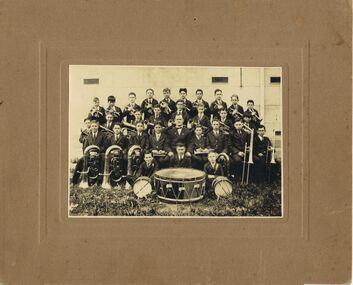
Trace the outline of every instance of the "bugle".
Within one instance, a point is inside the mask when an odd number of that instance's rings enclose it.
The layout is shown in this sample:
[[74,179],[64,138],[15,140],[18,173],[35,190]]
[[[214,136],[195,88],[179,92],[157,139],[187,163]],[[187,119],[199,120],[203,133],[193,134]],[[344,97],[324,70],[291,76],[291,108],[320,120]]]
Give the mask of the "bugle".
[[93,117],[95,113],[97,113],[102,116],[104,116],[102,112],[99,111],[99,108],[93,107],[90,112]]

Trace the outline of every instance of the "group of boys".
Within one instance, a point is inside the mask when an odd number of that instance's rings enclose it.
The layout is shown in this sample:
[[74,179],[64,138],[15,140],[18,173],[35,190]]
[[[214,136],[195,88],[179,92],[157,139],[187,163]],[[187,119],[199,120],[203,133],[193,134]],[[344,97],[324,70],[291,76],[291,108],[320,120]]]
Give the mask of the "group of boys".
[[[253,146],[254,173],[253,178],[257,182],[261,182],[265,179],[264,172],[266,165],[271,159],[269,149],[272,145],[270,140],[265,136],[265,126],[261,125],[261,121],[258,111],[254,109],[254,100],[248,100],[246,111],[238,103],[239,99],[237,94],[231,95],[231,103],[229,107],[222,99],[222,90],[218,89],[214,91],[215,100],[210,104],[203,99],[203,93],[201,89],[196,90],[196,99],[193,103],[187,99],[187,88],[179,88],[179,98],[176,102],[171,99],[171,92],[168,87],[163,90],[163,98],[159,103],[154,97],[154,90],[149,88],[146,92],[146,98],[142,102],[141,106],[136,103],[136,94],[132,92],[128,95],[130,103],[123,110],[116,105],[116,99],[113,95],[108,97],[109,106],[105,109],[101,106],[98,98],[93,99],[94,105],[85,120],[86,129],[81,131],[80,141],[84,150],[91,145],[98,145],[102,160],[106,149],[113,145],[118,145],[123,151],[123,168],[126,173],[127,152],[131,146],[138,145],[144,160],[138,167],[135,177],[142,176],[152,176],[157,169],[169,167],[196,168],[204,171],[211,177],[228,174],[236,180],[241,178],[242,165],[249,155],[245,147],[250,145],[250,132],[254,129]],[[220,153],[224,153],[230,156],[230,169],[223,169],[223,165],[217,162],[217,158]],[[79,171],[75,171],[76,177],[73,182],[77,182]]]

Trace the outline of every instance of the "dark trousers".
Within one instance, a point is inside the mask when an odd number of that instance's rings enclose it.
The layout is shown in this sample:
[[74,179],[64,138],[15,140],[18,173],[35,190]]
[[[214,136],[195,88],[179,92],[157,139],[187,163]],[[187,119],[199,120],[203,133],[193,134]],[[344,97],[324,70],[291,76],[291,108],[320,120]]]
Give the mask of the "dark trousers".
[[208,160],[207,158],[207,154],[201,154],[199,155],[192,155],[191,157],[192,163],[192,167],[201,170],[203,170],[205,164]]

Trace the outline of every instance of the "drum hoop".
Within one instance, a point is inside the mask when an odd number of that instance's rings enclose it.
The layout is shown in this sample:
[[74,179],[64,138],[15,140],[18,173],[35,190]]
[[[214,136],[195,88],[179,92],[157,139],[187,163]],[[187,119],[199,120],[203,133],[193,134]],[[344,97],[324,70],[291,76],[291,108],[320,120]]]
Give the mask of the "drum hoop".
[[137,178],[134,184],[139,181],[149,181],[147,182],[151,183],[151,179],[149,177],[145,176],[141,176]]
[[215,178],[212,183],[212,187],[215,187],[217,183],[218,184],[220,182],[225,181],[229,183],[231,186],[232,184],[231,182],[227,177],[223,176],[219,176]]
[[[189,181],[193,181],[203,179],[207,178],[206,177],[206,173],[200,170],[197,170],[198,173],[199,171],[199,175],[196,176],[191,178],[169,178],[169,177],[165,175],[161,175],[157,173],[166,169],[162,169],[160,170],[159,170],[154,174],[155,178],[164,179],[164,180],[166,179],[179,180],[176,182],[182,181],[180,182]],[[190,169],[195,170],[197,169],[187,168],[183,168],[186,170]],[[171,169],[173,168],[168,168]]]
[[[161,176],[161,178],[156,175],[155,176],[155,180],[157,181],[164,182],[175,183],[179,183],[196,182],[201,182],[205,181],[205,177],[201,178],[192,178],[181,180],[176,180],[163,178]],[[194,180],[191,180],[192,179]]]
[[204,195],[201,195],[197,197],[193,198],[185,199],[180,199],[168,198],[163,196],[157,195],[158,198],[162,200],[173,202],[177,201],[188,202],[192,202],[197,201],[203,199]]

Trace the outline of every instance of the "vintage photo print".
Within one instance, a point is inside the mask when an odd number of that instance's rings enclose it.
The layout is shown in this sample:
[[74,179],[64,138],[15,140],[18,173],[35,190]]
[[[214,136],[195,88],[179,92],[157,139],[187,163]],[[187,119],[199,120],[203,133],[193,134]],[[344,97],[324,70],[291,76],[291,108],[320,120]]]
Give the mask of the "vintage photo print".
[[230,67],[208,66],[131,66],[109,65],[70,65],[69,74],[69,217],[124,217],[133,216],[156,217],[283,217],[282,140],[282,67]]

